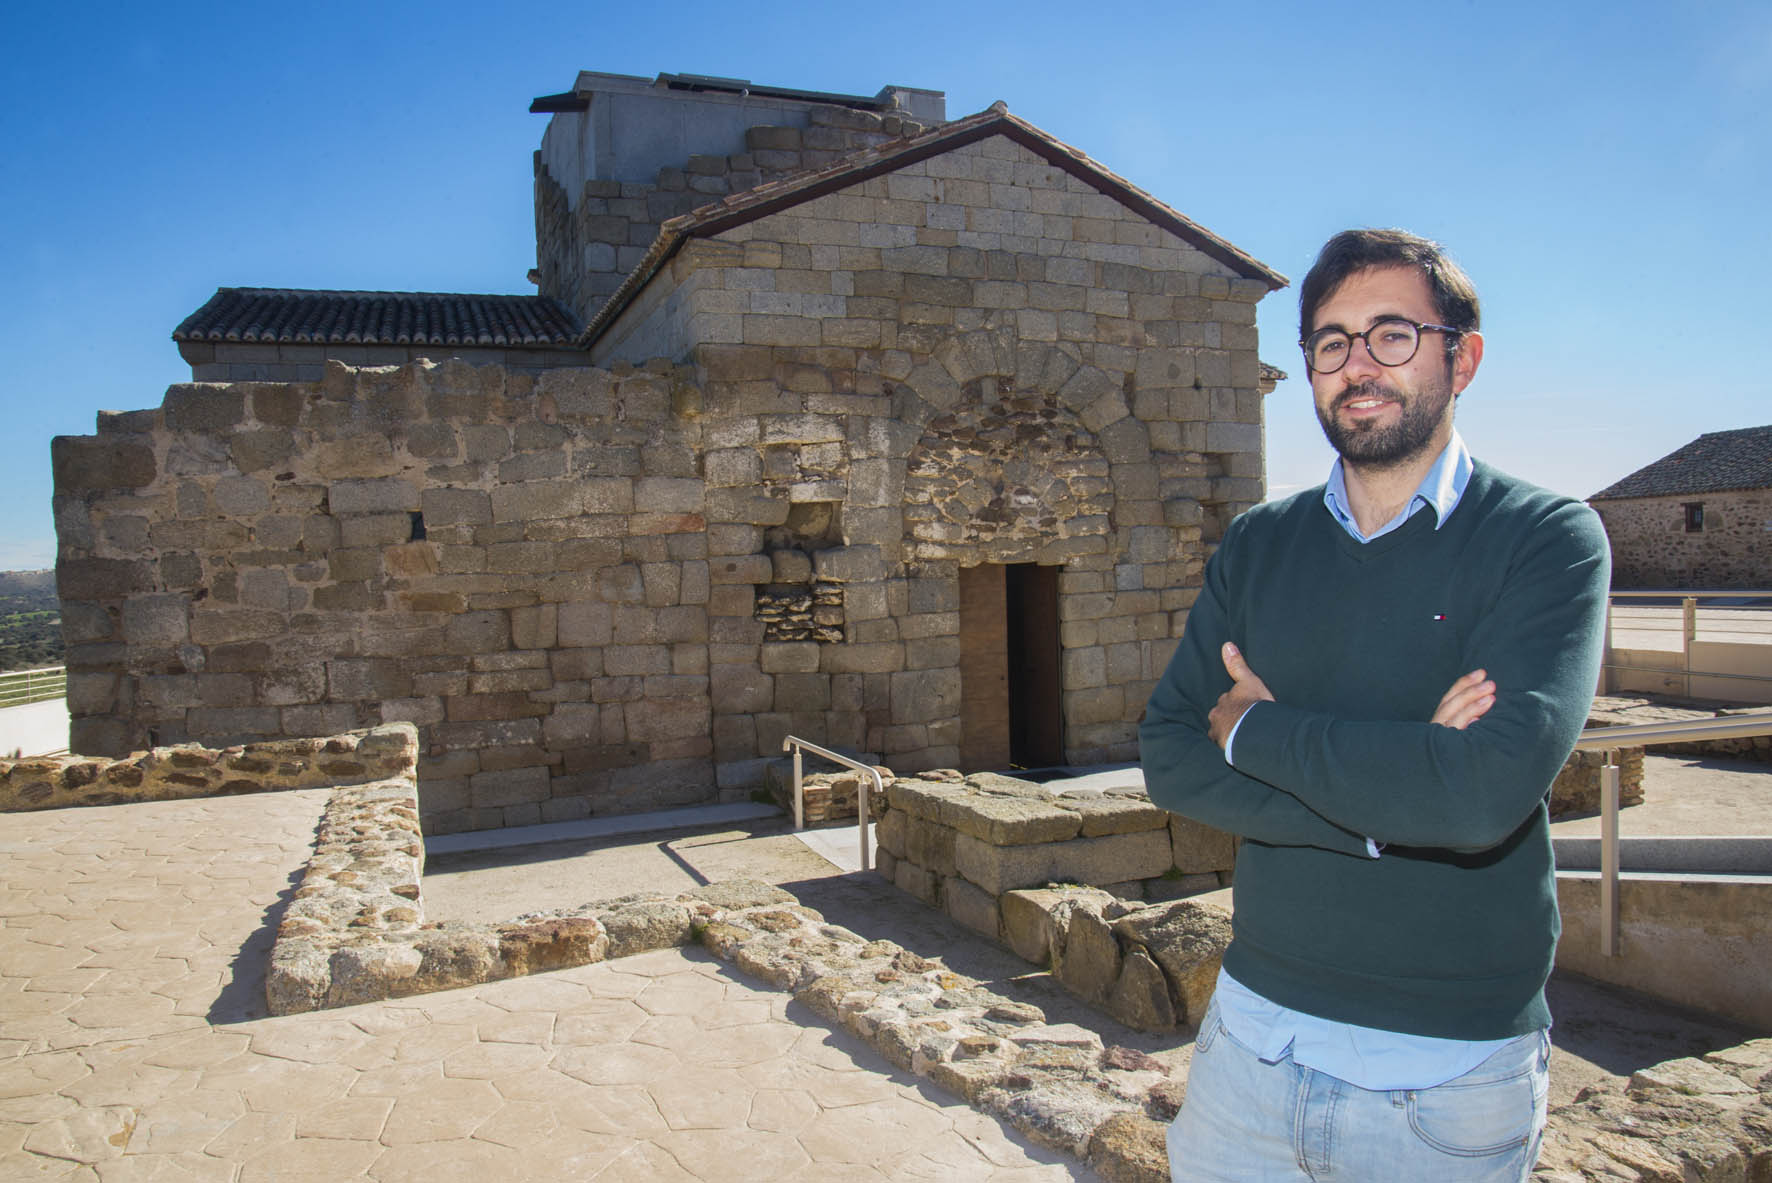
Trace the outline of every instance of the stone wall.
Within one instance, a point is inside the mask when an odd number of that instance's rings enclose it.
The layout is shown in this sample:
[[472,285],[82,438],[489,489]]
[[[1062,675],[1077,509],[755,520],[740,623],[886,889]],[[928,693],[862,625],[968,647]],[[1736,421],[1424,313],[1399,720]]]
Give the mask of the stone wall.
[[[959,572],[986,563],[1055,566],[1063,758],[1075,764],[1134,759],[1137,719],[1181,632],[1211,546],[1233,515],[1262,498],[1262,379],[1256,354],[1255,303],[1267,291],[1001,135],[947,151],[686,245],[596,344],[600,369],[475,368],[460,361],[355,369],[329,361],[318,382],[181,384],[155,410],[102,415],[97,436],[57,439],[54,452],[73,750],[113,756],[159,744],[323,735],[400,720],[420,727],[422,804],[429,832],[517,825],[696,802],[755,789],[789,733],[914,772],[961,762],[965,698],[1006,690],[963,680]],[[833,108],[807,129],[752,128],[759,169],[808,164],[820,127],[869,143],[890,131],[882,117]]]
[[[701,381],[708,432],[709,524],[771,529],[789,512],[834,514],[854,576],[845,604],[854,637],[870,644],[865,673],[920,674],[919,708],[906,718],[893,691],[895,733],[873,751],[928,750],[921,768],[958,762],[958,569],[982,562],[1059,565],[1065,755],[1076,763],[1133,758],[1137,718],[1174,645],[1209,548],[1233,515],[1262,498],[1262,393],[1253,314],[1266,285],[1234,277],[1220,264],[1006,138],[993,136],[687,245],[596,344],[599,362],[640,359],[670,340],[700,341],[687,356]],[[880,580],[891,597],[899,580],[929,589],[909,605],[852,584]],[[787,505],[757,501],[758,485]]]
[[[1597,501],[1591,503],[1602,519],[1611,542],[1614,587],[1646,589],[1677,588],[1723,588],[1764,589],[1772,585],[1772,488],[1733,492]],[[1703,504],[1703,530],[1687,533],[1685,506],[1694,502]]]
[[639,262],[664,221],[725,197],[806,169],[822,168],[849,153],[924,131],[924,125],[901,114],[878,113],[833,106],[811,106],[806,127],[763,125],[748,128],[729,154],[692,155],[680,163],[659,169],[652,180],[586,179],[575,196],[554,175],[542,150],[534,155],[537,258],[536,275],[541,293],[555,297],[587,322]]
[[368,345],[225,341],[209,342],[181,341],[178,345],[180,355],[192,368],[193,382],[320,382],[328,362],[334,361],[353,366],[399,366],[421,361],[439,362],[453,358],[478,366],[493,365],[508,367],[512,372],[533,375],[550,368],[590,365],[589,353],[580,350],[488,346]]
[[703,800],[713,796],[707,660],[709,586],[732,575],[709,573],[694,420],[675,413],[695,392],[667,367],[630,371],[553,370],[536,377],[454,362],[356,371],[333,362],[320,383],[173,386],[159,410],[101,415],[99,435],[55,441],[60,590],[68,655],[72,750],[105,756],[194,739],[216,746],[270,737],[321,735],[401,720],[420,727],[426,826],[437,832],[581,817],[591,812]]
[[328,737],[272,740],[216,750],[195,745],[156,748],[121,759],[96,759],[72,755],[0,761],[0,812],[178,799],[322,787],[413,776],[417,758],[417,731],[407,723]]

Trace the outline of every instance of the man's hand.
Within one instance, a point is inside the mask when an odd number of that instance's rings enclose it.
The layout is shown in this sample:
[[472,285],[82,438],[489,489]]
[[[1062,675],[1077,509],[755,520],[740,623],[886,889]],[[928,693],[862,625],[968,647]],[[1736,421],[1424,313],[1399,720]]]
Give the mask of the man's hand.
[[1485,714],[1495,703],[1495,682],[1486,679],[1486,672],[1479,668],[1456,680],[1442,698],[1430,722],[1462,731]]
[[1249,666],[1233,643],[1225,642],[1221,650],[1222,660],[1233,681],[1232,687],[1221,695],[1208,717],[1208,734],[1214,743],[1224,749],[1230,734],[1250,706],[1259,701],[1274,701],[1274,696]]

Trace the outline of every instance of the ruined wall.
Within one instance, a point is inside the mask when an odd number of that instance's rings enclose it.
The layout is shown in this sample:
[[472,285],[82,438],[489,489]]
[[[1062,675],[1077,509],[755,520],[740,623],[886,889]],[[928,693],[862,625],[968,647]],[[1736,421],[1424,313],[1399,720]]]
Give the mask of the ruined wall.
[[98,436],[56,439],[54,453],[73,751],[100,756],[197,739],[213,746],[264,737],[325,735],[397,720],[420,725],[426,826],[433,832],[555,820],[711,797],[706,612],[710,581],[701,500],[693,390],[666,366],[643,371],[554,370],[538,378],[459,363],[356,370],[333,363],[320,383],[173,386],[160,409],[101,416]]
[[[1772,488],[1746,491],[1598,501],[1591,503],[1604,523],[1613,552],[1613,586],[1620,588],[1766,588],[1772,585]],[[1703,530],[1687,533],[1685,506],[1694,502],[1703,504]]]

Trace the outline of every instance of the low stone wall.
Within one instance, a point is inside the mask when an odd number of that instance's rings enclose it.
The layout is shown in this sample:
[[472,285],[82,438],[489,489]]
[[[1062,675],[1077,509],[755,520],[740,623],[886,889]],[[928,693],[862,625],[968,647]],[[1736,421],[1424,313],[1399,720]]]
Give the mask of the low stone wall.
[[[1621,693],[1597,697],[1588,722],[1588,727],[1708,720],[1727,720],[1738,716],[1766,714],[1766,706],[1742,707],[1682,698]],[[1655,755],[1706,757],[1772,762],[1772,735],[1654,745]]]
[[1633,1073],[1624,1091],[1593,1091],[1551,1113],[1533,1183],[1586,1183],[1597,1180],[1635,1180],[1647,1183],[1750,1183],[1772,1177],[1772,1039],[1760,1039],[1695,1058],[1674,1059]]
[[895,781],[887,791],[888,808],[876,827],[878,870],[897,886],[1036,964],[1050,966],[1061,984],[1135,1030],[1167,1031],[1199,1021],[1231,932],[1228,911],[1217,905],[1176,898],[1228,884],[1236,853],[1232,836],[1154,806],[1139,786],[1103,790],[1036,784],[996,774],[943,772]]
[[399,723],[322,738],[281,739],[217,749],[192,744],[158,747],[115,760],[72,755],[0,761],[0,811],[20,811],[326,787],[413,776],[417,757],[417,731],[411,724]]
[[[1601,787],[1605,753],[1596,751],[1576,751],[1571,754],[1552,786],[1549,810],[1552,818],[1592,814],[1600,811],[1602,795]],[[1618,749],[1621,806],[1639,805],[1644,801],[1644,749],[1639,746]]]
[[[837,772],[803,773],[801,783],[802,819],[805,825],[813,826],[857,817],[859,812],[859,791],[865,775],[851,770]],[[793,782],[791,760],[771,762],[766,772],[766,790],[775,803],[791,816],[793,811]],[[885,815],[889,803],[884,795],[875,795],[870,781],[869,814],[875,822]],[[882,788],[889,788],[896,780],[895,774],[884,766],[876,765],[875,770],[881,775]],[[952,777],[958,779],[959,773],[939,770],[919,775],[924,779]]]

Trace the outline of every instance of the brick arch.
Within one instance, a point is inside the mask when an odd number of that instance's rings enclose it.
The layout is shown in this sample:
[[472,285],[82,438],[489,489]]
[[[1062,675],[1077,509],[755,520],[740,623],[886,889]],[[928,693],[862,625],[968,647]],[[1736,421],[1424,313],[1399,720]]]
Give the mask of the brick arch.
[[923,424],[923,434],[907,457],[903,510],[908,549],[916,558],[1000,562],[1060,561],[1067,552],[1062,544],[1081,537],[1111,534],[1112,479],[1110,466],[1097,438],[1054,393],[998,392],[1003,379],[988,374],[962,384],[954,409],[937,412]]

